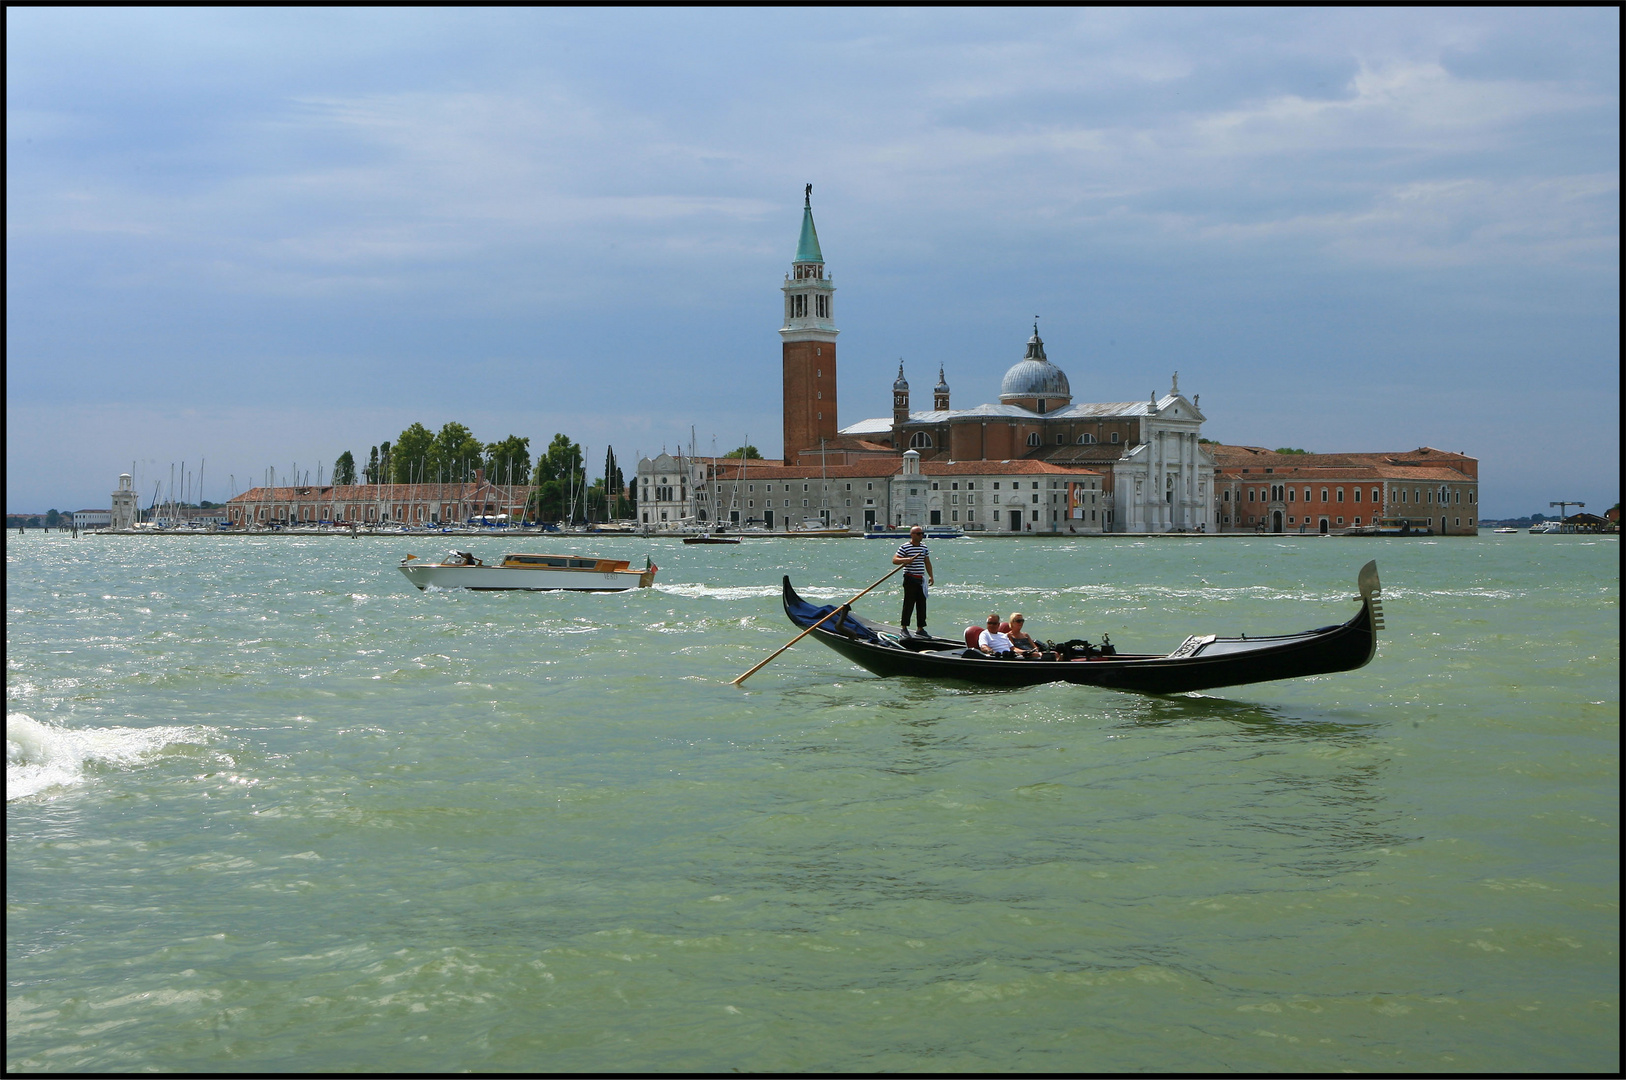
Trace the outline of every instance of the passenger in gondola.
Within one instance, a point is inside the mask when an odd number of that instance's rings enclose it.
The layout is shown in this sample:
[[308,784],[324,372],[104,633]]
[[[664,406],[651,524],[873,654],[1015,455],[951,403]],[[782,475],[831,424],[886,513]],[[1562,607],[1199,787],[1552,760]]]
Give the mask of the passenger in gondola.
[[979,638],[977,646],[978,651],[987,656],[1005,659],[1012,659],[1016,656],[1011,639],[1001,629],[1002,620],[998,613],[991,613]]
[[1019,658],[1030,659],[1056,659],[1055,654],[1048,654],[1025,632],[1025,616],[1020,612],[1010,615],[1010,629],[1007,635],[1012,645],[1012,650]]

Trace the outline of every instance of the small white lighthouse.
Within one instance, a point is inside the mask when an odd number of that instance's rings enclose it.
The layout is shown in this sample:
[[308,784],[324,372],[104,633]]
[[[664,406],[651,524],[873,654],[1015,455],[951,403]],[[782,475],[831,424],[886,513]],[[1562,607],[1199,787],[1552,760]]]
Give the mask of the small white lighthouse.
[[118,489],[112,493],[111,518],[111,530],[126,530],[132,528],[136,519],[137,505],[137,494],[134,489],[131,474],[120,474]]

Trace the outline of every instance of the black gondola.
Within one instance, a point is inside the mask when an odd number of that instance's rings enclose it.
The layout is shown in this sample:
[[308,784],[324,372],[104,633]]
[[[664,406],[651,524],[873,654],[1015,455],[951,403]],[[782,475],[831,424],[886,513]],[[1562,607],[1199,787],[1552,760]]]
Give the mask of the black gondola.
[[[1005,660],[986,657],[961,641],[905,635],[899,627],[874,622],[847,612],[827,621],[810,635],[860,666],[880,676],[911,676],[1003,687],[1015,687],[1062,681],[1136,692],[1166,694],[1346,671],[1364,667],[1375,653],[1378,630],[1384,629],[1376,561],[1364,565],[1358,576],[1360,610],[1345,623],[1290,635],[1227,638],[1214,635],[1191,636],[1170,654],[1120,654],[1076,660]],[[783,604],[790,621],[805,629],[833,611],[833,606],[812,606],[796,593],[787,575],[783,580]]]

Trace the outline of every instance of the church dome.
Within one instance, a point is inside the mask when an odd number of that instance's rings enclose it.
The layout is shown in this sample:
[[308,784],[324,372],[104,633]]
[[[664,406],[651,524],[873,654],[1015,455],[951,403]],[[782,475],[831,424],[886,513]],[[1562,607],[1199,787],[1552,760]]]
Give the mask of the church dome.
[[1070,386],[1064,373],[1046,358],[1042,341],[1036,328],[1027,345],[1027,353],[1024,359],[1013,366],[1006,372],[1001,385],[1001,400],[1042,397],[1071,399]]
[[894,391],[908,391],[909,387],[907,381],[905,380],[902,361],[900,361],[898,376],[894,383],[893,387]]

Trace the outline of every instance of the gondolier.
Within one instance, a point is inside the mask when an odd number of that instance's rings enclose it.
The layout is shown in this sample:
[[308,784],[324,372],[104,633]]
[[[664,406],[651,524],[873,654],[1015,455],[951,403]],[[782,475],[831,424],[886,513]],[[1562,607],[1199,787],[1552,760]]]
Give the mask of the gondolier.
[[918,635],[927,636],[927,586],[936,584],[928,548],[924,545],[925,531],[918,525],[911,528],[908,540],[898,548],[892,562],[906,567],[903,573],[903,596],[901,625],[906,636],[911,614],[916,613]]

